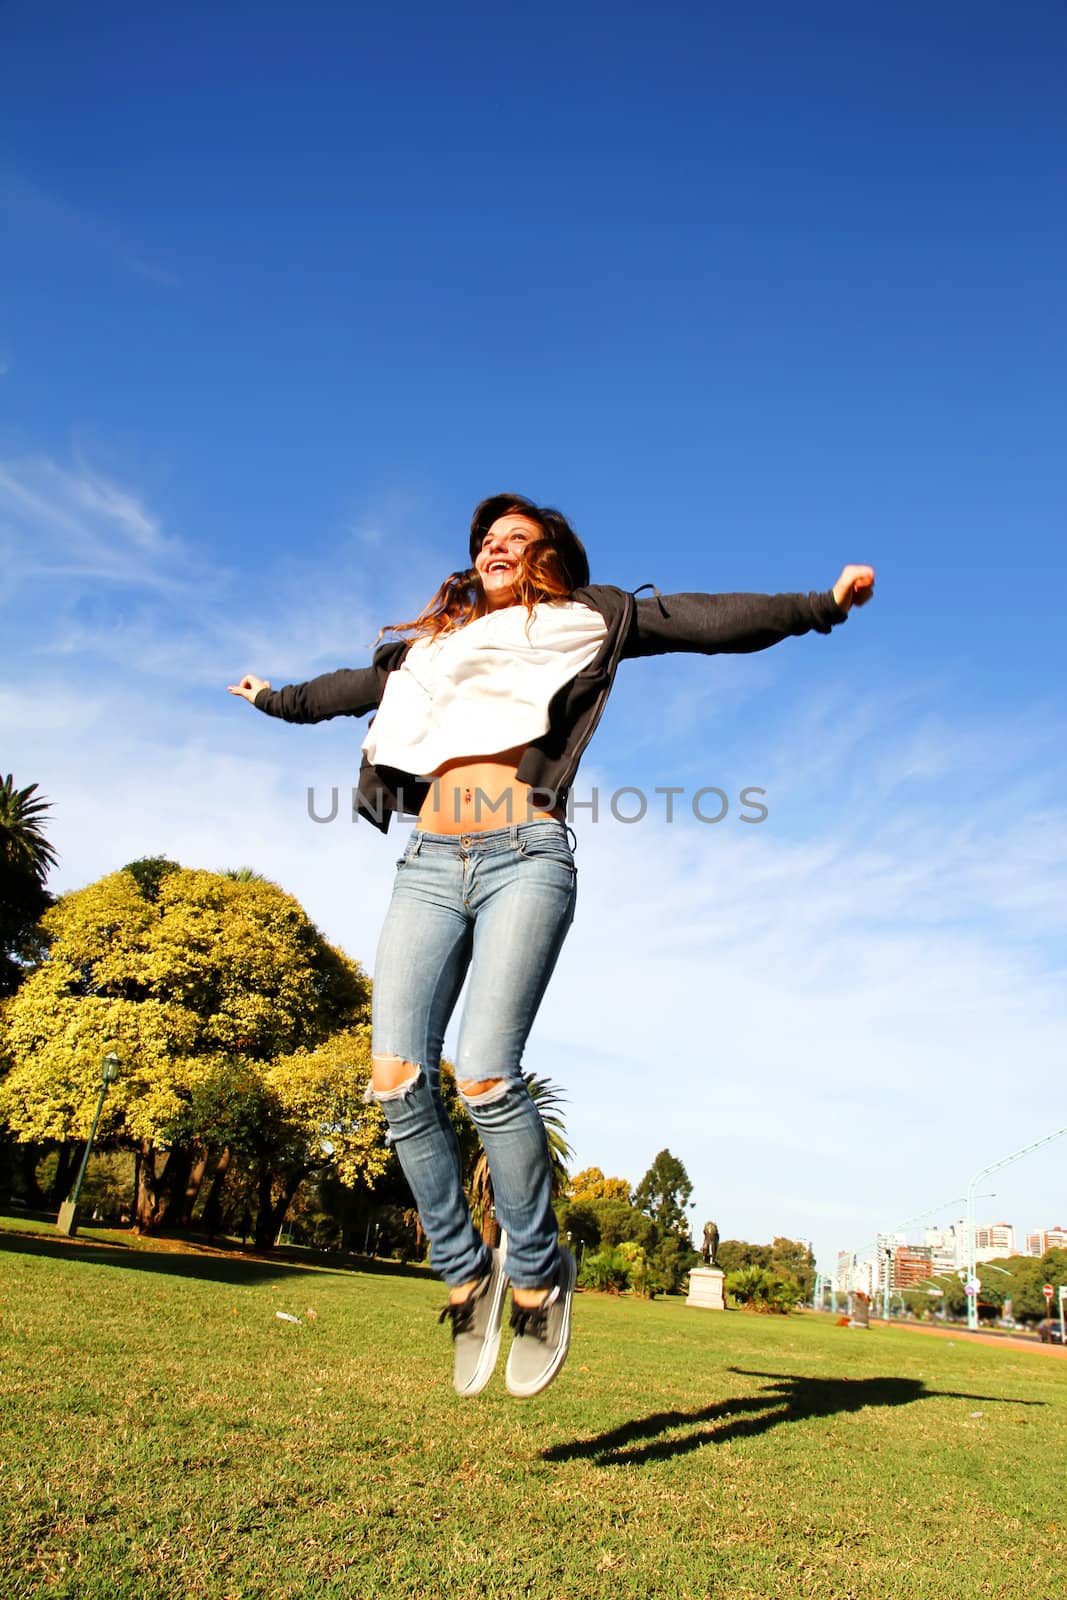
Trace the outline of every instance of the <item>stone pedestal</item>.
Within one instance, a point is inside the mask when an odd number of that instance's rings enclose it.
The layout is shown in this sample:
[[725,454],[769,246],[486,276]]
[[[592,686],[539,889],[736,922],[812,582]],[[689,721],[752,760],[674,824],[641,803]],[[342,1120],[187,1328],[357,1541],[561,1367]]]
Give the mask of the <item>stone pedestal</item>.
[[702,1267],[691,1269],[687,1305],[710,1309],[725,1310],[725,1302],[723,1285],[725,1273],[717,1267]]
[[58,1233],[70,1236],[76,1235],[78,1228],[78,1218],[76,1205],[69,1200],[61,1203],[56,1226]]

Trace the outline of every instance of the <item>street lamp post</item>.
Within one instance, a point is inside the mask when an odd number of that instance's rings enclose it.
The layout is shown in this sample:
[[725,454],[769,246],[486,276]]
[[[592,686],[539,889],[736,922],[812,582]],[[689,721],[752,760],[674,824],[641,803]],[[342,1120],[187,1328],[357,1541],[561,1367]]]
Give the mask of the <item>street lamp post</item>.
[[[882,1291],[883,1317],[888,1323],[891,1300],[891,1278],[893,1247],[888,1243],[884,1248],[885,1254],[880,1263],[884,1276]],[[944,1211],[947,1207],[965,1198],[961,1196],[937,1206],[931,1207],[897,1224],[887,1235],[881,1236],[890,1239],[897,1233],[938,1211]],[[880,1248],[876,1238],[874,1245],[876,1252]],[[876,1283],[871,1286],[873,1295],[877,1288]]]
[[68,1200],[61,1204],[57,1224],[57,1231],[68,1236],[73,1236],[78,1230],[77,1207],[87,1169],[92,1145],[108,1088],[118,1078],[120,1063],[118,1056],[112,1051],[103,1057],[101,1067],[100,1092],[77,1178]]
[[890,1317],[892,1289],[892,1280],[893,1254],[891,1246],[885,1245],[882,1265],[883,1269],[883,1320],[888,1324]]
[[978,1329],[978,1305],[976,1245],[976,1226],[975,1205],[977,1184],[984,1177],[1014,1162],[1035,1150],[1067,1133],[1067,1126],[985,1167],[975,1174],[970,1181],[967,1193],[968,1307],[968,1327],[971,1331]]

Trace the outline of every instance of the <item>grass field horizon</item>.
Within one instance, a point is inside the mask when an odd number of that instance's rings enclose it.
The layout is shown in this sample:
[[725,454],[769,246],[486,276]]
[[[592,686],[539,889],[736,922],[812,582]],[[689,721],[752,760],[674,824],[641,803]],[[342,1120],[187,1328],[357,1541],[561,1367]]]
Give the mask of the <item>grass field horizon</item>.
[[578,1296],[571,1358],[554,1387],[528,1403],[511,1400],[498,1373],[482,1397],[464,1402],[451,1391],[449,1336],[436,1323],[442,1287],[421,1271],[361,1270],[190,1250],[171,1240],[124,1248],[113,1235],[67,1242],[39,1225],[0,1221],[0,1427],[2,1431],[0,1592],[6,1597],[187,1596],[215,1600],[276,1596],[635,1597],[890,1597],[1002,1595],[1049,1597],[1063,1593],[1067,1364],[1029,1352],[878,1327],[862,1334],[808,1313],[779,1318],[694,1310],[682,1301]]

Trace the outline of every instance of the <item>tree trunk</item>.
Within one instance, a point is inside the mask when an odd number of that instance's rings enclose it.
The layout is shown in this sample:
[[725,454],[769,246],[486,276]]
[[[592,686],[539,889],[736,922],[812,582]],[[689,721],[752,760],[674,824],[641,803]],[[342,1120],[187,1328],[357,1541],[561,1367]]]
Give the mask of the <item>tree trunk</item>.
[[[59,1191],[55,1181],[47,1196],[38,1183],[36,1170],[45,1152],[45,1147],[37,1142],[23,1144],[14,1144],[10,1150],[10,1166],[12,1175],[17,1177],[17,1185],[28,1206],[34,1209],[45,1209],[51,1200],[56,1202],[66,1198],[66,1190]],[[60,1144],[57,1176],[63,1172],[63,1159],[66,1146]],[[69,1159],[66,1170],[69,1176]]]
[[161,1224],[168,1227],[180,1226],[184,1212],[187,1190],[193,1164],[194,1152],[192,1145],[183,1144],[174,1147],[170,1152],[164,1169],[163,1180],[164,1190]]
[[151,1234],[161,1226],[166,1204],[165,1177],[170,1156],[165,1158],[162,1170],[158,1174],[156,1168],[156,1149],[150,1140],[142,1140],[138,1152],[133,1231],[138,1234]]
[[298,1187],[314,1168],[306,1167],[286,1176],[281,1196],[276,1203],[272,1203],[271,1191],[272,1187],[270,1172],[261,1173],[257,1184],[259,1204],[255,1225],[255,1248],[260,1251],[268,1251],[272,1248]]
[[180,1220],[183,1227],[192,1225],[194,1211],[205,1177],[209,1160],[209,1152],[203,1145],[197,1145],[193,1148],[195,1152],[186,1186],[184,1203]]
[[212,1178],[207,1200],[201,1218],[201,1225],[207,1235],[209,1241],[213,1240],[220,1228],[221,1216],[221,1200],[232,1159],[230,1148],[224,1147],[218,1158]]
[[57,1148],[57,1165],[49,1195],[49,1199],[54,1203],[59,1203],[66,1199],[72,1184],[74,1175],[76,1147],[70,1142],[63,1142]]

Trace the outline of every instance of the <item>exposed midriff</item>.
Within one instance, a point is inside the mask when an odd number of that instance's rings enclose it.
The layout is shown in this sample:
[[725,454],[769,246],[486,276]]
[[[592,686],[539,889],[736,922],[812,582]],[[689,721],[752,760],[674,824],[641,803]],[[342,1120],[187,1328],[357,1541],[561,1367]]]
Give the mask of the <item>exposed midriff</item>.
[[517,777],[517,769],[525,748],[521,746],[492,756],[463,757],[442,764],[435,774],[419,814],[419,827],[426,832],[458,835],[492,830],[532,820],[564,820],[562,806],[552,810],[538,809],[533,803],[534,791]]

